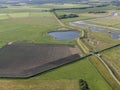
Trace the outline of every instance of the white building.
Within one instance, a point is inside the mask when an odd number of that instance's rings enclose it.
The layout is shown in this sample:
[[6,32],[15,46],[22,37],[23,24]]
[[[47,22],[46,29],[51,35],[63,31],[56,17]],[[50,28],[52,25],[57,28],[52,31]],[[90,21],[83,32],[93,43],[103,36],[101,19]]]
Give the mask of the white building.
[[117,12],[113,12],[112,15],[113,16],[118,16],[118,13]]

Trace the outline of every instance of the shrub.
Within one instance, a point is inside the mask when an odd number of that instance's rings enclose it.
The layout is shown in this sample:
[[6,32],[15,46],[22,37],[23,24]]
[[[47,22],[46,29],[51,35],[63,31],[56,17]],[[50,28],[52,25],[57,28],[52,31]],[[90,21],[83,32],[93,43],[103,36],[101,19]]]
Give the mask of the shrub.
[[80,89],[83,90],[90,90],[88,86],[87,82],[81,79],[79,81]]

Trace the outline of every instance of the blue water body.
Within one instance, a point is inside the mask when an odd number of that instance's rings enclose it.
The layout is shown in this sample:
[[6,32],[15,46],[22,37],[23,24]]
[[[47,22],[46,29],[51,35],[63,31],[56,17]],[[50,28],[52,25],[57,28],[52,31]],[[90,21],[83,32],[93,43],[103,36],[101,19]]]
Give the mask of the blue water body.
[[95,27],[91,27],[90,30],[94,32],[96,32],[107,33],[107,30],[99,29],[98,29]]
[[78,31],[70,30],[67,30],[63,31],[55,31],[47,33],[49,34],[49,35],[54,37],[55,39],[60,40],[72,40],[79,37],[80,36],[80,32]]
[[106,33],[110,35],[113,39],[119,39],[120,37],[120,31],[118,32],[114,32],[108,33],[107,30],[99,30],[95,27],[90,28],[91,31],[96,32]]
[[113,32],[109,34],[113,39],[119,39],[120,37],[120,33],[114,32]]

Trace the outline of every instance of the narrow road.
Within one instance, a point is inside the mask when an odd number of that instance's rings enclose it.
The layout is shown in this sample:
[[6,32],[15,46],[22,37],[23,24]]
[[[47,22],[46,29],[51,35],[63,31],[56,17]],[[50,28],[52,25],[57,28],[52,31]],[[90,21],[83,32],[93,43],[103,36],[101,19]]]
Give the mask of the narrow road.
[[58,19],[56,15],[53,13],[54,16],[60,25],[63,27],[66,26],[59,20],[61,19]]
[[76,40],[78,44],[81,48],[85,54],[89,54],[89,50],[79,38],[76,39]]

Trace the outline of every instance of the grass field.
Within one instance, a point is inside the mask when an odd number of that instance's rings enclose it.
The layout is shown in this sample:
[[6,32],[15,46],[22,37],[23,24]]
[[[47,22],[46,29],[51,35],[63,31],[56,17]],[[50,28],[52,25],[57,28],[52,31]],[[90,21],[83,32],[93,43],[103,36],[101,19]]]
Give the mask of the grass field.
[[112,17],[111,17],[100,19],[95,20],[91,21],[88,22],[91,23],[92,23],[100,25],[107,26],[111,27],[120,28],[120,15]]
[[70,8],[83,7],[87,7],[91,5],[86,4],[74,4],[70,3],[60,4],[54,4],[50,3],[52,4],[43,4],[37,7],[48,8]]
[[58,12],[71,13],[79,13],[77,14],[82,13],[86,13],[92,11],[101,11],[114,10],[112,9],[116,10],[118,8],[115,6],[110,5],[106,7],[97,7],[84,9],[76,9],[62,10],[58,11]]
[[110,62],[113,67],[114,67],[116,72],[120,75],[120,64],[117,62],[120,62],[120,54],[119,56],[120,51],[120,47],[117,47],[108,51],[103,52],[102,54],[105,59],[109,62]]
[[1,83],[0,87],[0,90],[79,90],[79,88],[78,81],[76,80],[39,80],[41,79],[37,80],[35,78],[34,82],[33,80],[3,80],[1,81],[0,79],[0,85]]
[[[87,33],[87,39],[86,37],[85,41],[92,49],[96,51],[105,49],[106,48],[113,46],[120,43],[120,41],[118,40],[116,40],[112,38],[107,34],[106,33],[94,32],[88,30]],[[100,43],[95,43],[98,42]],[[90,40],[92,41],[89,41]]]
[[91,59],[90,60],[93,64],[93,66],[94,64],[97,69],[105,79],[110,85],[111,86],[113,90],[119,90],[120,88],[120,84],[119,86],[116,82],[109,73],[109,72],[103,64],[99,59],[93,56],[94,57],[90,57]]
[[[120,42],[119,40],[112,39],[111,37],[104,33],[97,32],[93,32],[89,30],[87,30],[87,35],[86,33],[87,40],[86,38],[85,40],[87,44],[91,48],[96,51],[99,50],[101,50],[107,48],[116,44],[119,44]],[[100,10],[100,8],[98,8],[86,10],[83,11],[78,9],[79,10],[65,10],[57,11],[57,14],[60,15],[68,13],[75,13],[79,15],[79,17],[77,18],[66,19],[60,20],[66,24],[68,24],[68,22],[80,20],[83,20],[91,18],[95,18],[100,16],[109,15],[113,12],[114,12],[116,7],[109,6],[109,9],[108,7],[106,8],[101,9],[102,10],[104,10],[108,12],[104,14],[89,14],[86,12],[91,11],[97,10],[100,11]],[[111,86],[113,89],[114,90],[119,90],[120,88],[120,87],[116,82],[111,76],[102,63],[97,59],[92,57],[91,60],[98,70],[101,74]],[[119,16],[115,17],[102,19],[99,19],[92,22],[96,24],[100,24],[99,23],[102,25],[107,25],[113,27],[111,26],[117,25],[118,28],[119,26]],[[110,62],[115,65],[116,64],[116,67],[118,71],[119,66],[117,61],[116,63],[116,60],[118,61],[119,57],[119,55],[118,57],[119,53],[118,55],[119,51],[118,47],[116,52],[116,50],[107,51],[104,56],[108,59],[108,57],[109,57],[109,60],[113,62]],[[94,44],[88,43],[88,40],[87,39],[89,39],[93,41],[97,41],[100,43],[98,44]],[[112,60],[109,56],[110,56],[112,53]],[[90,21],[91,24],[92,21]],[[113,23],[112,21],[113,19]],[[113,51],[113,53],[111,52]]]
[[8,43],[8,42],[21,41],[27,41],[41,43],[65,43],[63,44],[72,43],[73,45],[74,41],[73,40],[65,41],[58,41],[53,38],[46,33],[49,31],[56,30],[61,27],[54,17],[52,13],[48,12],[40,13],[42,12],[38,13],[40,12],[36,13],[31,13],[29,17],[28,14],[29,13],[21,13],[17,14],[12,13],[10,17],[9,18],[9,19],[0,20],[0,25],[1,23],[0,28],[0,46],[2,46]]
[[[95,18],[106,15],[107,14],[109,13],[103,14],[95,14],[83,13],[79,13],[79,15],[78,13],[79,17],[75,18],[64,19],[61,21],[67,24],[69,22],[73,21],[84,20],[88,19]],[[63,14],[65,14],[64,11]],[[58,12],[58,14],[59,14],[59,13]]]

